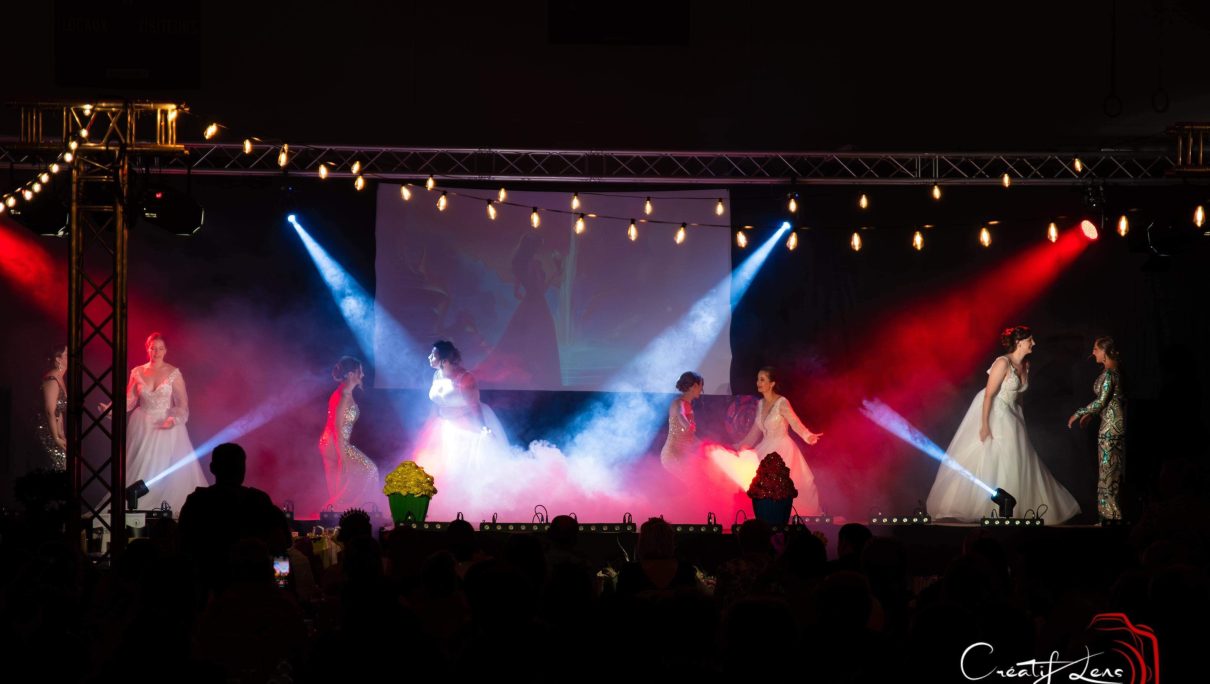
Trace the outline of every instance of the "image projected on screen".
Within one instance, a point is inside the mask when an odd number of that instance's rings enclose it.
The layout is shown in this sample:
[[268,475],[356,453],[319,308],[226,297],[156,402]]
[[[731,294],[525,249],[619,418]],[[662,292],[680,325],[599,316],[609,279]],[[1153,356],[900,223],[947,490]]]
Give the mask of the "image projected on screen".
[[[378,187],[376,229],[375,386],[382,388],[427,388],[433,374],[427,363],[428,344],[437,339],[451,339],[462,352],[463,362],[484,389],[673,392],[677,376],[689,369],[705,376],[707,393],[730,393],[730,231],[714,210],[723,192],[688,190],[651,193],[652,215],[643,212],[647,194],[578,194],[581,207],[574,213],[539,212],[540,226],[531,226],[531,208],[570,208],[572,193],[508,191],[508,205],[494,204],[496,219],[490,218],[487,199],[495,199],[495,190],[466,190],[449,197],[444,211],[437,210],[438,193],[413,186],[409,202],[402,199],[399,186],[383,183]],[[682,221],[690,224],[681,245],[674,239]],[[644,218],[674,221],[671,225],[644,222]],[[577,233],[576,219],[584,214],[583,232]],[[629,216],[638,220],[632,234]]]

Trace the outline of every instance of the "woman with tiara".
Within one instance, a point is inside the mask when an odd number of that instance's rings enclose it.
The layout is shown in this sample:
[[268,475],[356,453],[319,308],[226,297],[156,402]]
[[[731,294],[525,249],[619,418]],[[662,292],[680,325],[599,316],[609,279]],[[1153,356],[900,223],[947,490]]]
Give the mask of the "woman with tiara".
[[990,514],[995,508],[987,491],[974,480],[994,489],[1003,489],[1017,500],[1015,516],[1021,517],[1029,511],[1037,512],[1049,523],[1062,523],[1080,512],[1080,507],[1072,496],[1053,476],[1037,454],[1027,434],[1020,399],[1029,385],[1029,368],[1026,358],[1035,346],[1031,330],[1024,325],[1004,330],[999,340],[1006,354],[997,357],[987,372],[986,386],[976,394],[951,442],[927,500],[927,510],[934,518],[974,522]]
[[322,457],[329,496],[326,505],[339,511],[376,504],[383,498],[382,485],[376,465],[359,449],[350,442],[351,433],[361,411],[353,396],[354,390],[363,386],[364,374],[361,362],[356,358],[345,356],[340,359],[333,369],[332,377],[339,384],[329,398],[327,420],[319,442],[319,449]]

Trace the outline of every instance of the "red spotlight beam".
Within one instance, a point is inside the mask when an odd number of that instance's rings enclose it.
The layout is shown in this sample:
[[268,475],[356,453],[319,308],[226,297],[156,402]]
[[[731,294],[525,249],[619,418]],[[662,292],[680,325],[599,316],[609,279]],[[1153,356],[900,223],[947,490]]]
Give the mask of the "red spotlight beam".
[[44,312],[65,326],[67,298],[66,286],[67,276],[64,259],[55,259],[28,231],[5,216],[0,218],[0,276],[9,282],[14,290],[24,294]]
[[[996,351],[996,333],[1005,326],[1013,323],[1091,243],[1078,228],[1065,231],[1056,243],[1045,242],[1009,257],[970,283],[924,300],[903,302],[884,317],[873,321],[855,337],[863,343],[851,345],[837,357],[834,373],[813,380],[805,398],[812,428],[826,433],[826,452],[846,459],[849,465],[833,469],[841,489],[835,496],[848,506],[889,502],[904,486],[903,467],[895,464],[892,456],[905,453],[901,447],[859,413],[862,399],[879,398],[917,425],[926,425],[942,413],[963,411],[970,398],[955,393],[974,374],[989,365]],[[934,435],[943,446],[949,442],[947,435]]]

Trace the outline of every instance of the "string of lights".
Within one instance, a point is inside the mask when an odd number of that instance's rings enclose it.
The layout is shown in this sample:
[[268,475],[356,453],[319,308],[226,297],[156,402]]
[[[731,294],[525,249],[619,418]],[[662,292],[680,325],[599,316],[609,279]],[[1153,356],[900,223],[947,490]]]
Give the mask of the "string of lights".
[[[426,192],[436,193],[435,204],[439,211],[446,211],[453,200],[482,202],[490,220],[497,220],[503,207],[529,209],[529,223],[536,230],[542,226],[544,217],[567,216],[576,235],[587,233],[590,220],[626,223],[629,240],[638,240],[640,225],[677,226],[673,239],[679,245],[687,239],[690,228],[733,228],[732,224],[670,219],[655,217],[655,201],[651,195],[574,190],[570,194],[568,208],[530,205],[508,200],[508,190],[503,186],[492,196],[484,196],[482,192],[448,185],[431,174],[422,185],[406,182],[400,183],[400,198],[410,202],[422,186]],[[78,146],[88,140],[89,129],[84,125],[67,142],[55,160],[23,185],[4,195],[0,203],[0,212],[16,207],[20,201],[30,202],[67,164],[72,163]],[[342,178],[351,179],[355,191],[363,191],[370,181],[393,182],[399,181],[369,170],[369,161],[354,159],[344,168],[335,162],[320,161],[315,167],[318,179]],[[285,140],[265,136],[243,135],[242,150],[245,155],[275,155],[277,166],[286,173],[294,151],[323,149],[315,146],[297,145],[293,151]],[[583,211],[582,195],[629,198],[643,201],[632,217]],[[901,226],[883,224],[878,226],[862,226],[849,234],[849,246],[854,251],[861,251],[868,239],[862,235],[876,228],[888,232],[903,228],[911,230],[910,247],[921,252],[925,245],[925,230],[936,228],[933,224]],[[681,196],[664,195],[658,198],[680,202],[707,202],[713,205],[714,215],[722,217],[729,212],[723,197]],[[783,198],[788,216],[798,221],[802,198],[791,182],[790,191],[768,195]],[[212,120],[202,127],[202,137],[209,142],[223,133],[237,134],[231,127]],[[991,227],[1000,221],[973,222],[979,226],[978,241],[985,248],[992,244]],[[798,229],[830,230],[829,226],[799,226],[789,234],[785,247],[792,251],[799,245]],[[855,203],[859,215],[870,210],[873,204],[868,192],[860,192]],[[753,226],[740,226],[735,233],[735,245],[742,250],[749,242],[745,232]],[[1205,208],[1199,204],[1193,210],[1193,224],[1201,229],[1205,222]],[[1077,175],[1085,173],[1087,166],[1076,156],[1070,159],[1070,172]],[[1124,213],[1117,221],[1116,232],[1124,238],[1129,232],[1129,219]],[[943,194],[941,181],[934,181],[928,192],[934,201],[941,202]],[[1000,185],[1007,190],[1013,187],[1014,176],[1005,171],[1000,178]],[[1047,225],[1046,238],[1053,242],[1057,240],[1058,226],[1052,221]],[[180,111],[203,119],[188,109],[181,107],[168,113],[174,119]]]

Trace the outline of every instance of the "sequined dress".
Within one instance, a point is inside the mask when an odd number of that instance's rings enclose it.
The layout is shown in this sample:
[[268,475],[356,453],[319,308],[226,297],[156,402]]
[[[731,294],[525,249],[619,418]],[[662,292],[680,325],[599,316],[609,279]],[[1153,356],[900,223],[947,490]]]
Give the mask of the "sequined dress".
[[1120,503],[1120,484],[1124,467],[1125,451],[1125,403],[1120,375],[1117,370],[1107,368],[1098,377],[1092,387],[1098,398],[1075,412],[1077,416],[1100,414],[1101,421],[1098,433],[1098,475],[1097,496],[1098,514],[1101,519],[1117,520],[1121,518]]
[[382,484],[377,467],[364,453],[349,441],[354,425],[360,414],[359,406],[350,398],[342,414],[338,416],[343,393],[339,388],[330,397],[328,415],[325,429],[319,441],[319,449],[322,456],[329,496],[325,506],[331,506],[337,511],[343,511],[353,507],[367,509],[383,504]]
[[679,398],[671,405],[668,414],[668,435],[660,455],[661,464],[667,469],[676,470],[687,463],[698,451],[700,444],[696,436],[696,425],[691,403]]
[[1006,357],[1002,357],[1010,366],[992,402],[988,420],[991,437],[984,441],[979,438],[985,389],[975,395],[946,452],[946,459],[940,467],[926,503],[928,512],[935,518],[973,522],[990,515],[996,506],[990,500],[990,493],[974,481],[980,481],[992,489],[1003,488],[1017,500],[1014,516],[1021,517],[1045,504],[1044,518],[1047,524],[1064,522],[1080,512],[1079,505],[1065,487],[1055,479],[1036,452],[1026,432],[1024,417],[1019,398],[1028,388],[1027,380],[1022,378]]
[[[149,493],[138,502],[141,509],[157,508],[165,501],[178,513],[187,497],[195,488],[208,486],[190,440],[186,425],[189,417],[188,401],[181,372],[176,367],[159,384],[154,384],[154,374],[147,364],[133,369],[128,382],[127,407],[129,414],[127,425],[127,484],[142,480],[149,486]],[[161,428],[168,417],[173,417],[173,427]]]
[[[44,408],[40,405],[36,413],[37,423],[36,432],[38,440],[47,458],[52,469],[62,471],[66,469],[66,452],[56,441]],[[44,377],[43,383],[54,381],[58,387],[58,394],[53,415],[51,420],[55,421],[62,432],[66,408],[66,392],[61,380],[51,375]]]

